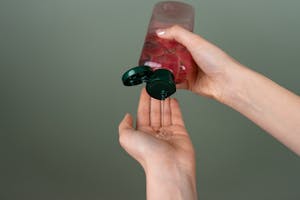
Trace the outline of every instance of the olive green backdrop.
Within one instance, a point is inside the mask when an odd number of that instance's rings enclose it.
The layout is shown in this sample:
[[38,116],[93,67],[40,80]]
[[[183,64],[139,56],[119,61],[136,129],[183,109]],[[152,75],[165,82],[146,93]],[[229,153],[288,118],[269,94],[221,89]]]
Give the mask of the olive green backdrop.
[[[120,78],[124,71],[137,63],[148,23],[155,0],[83,0],[0,0],[0,200],[22,199],[67,200],[125,199],[132,200],[145,199],[145,178],[142,168],[121,149],[118,142],[118,123],[126,112],[134,113],[137,105],[140,87],[127,88],[122,86]],[[179,91],[175,96],[179,99],[187,126],[197,153],[197,174],[199,199],[210,200],[267,200],[300,200],[300,159],[294,154],[240,114],[212,100],[197,96],[187,91]],[[242,63],[263,74],[296,93],[300,95],[300,11],[300,1],[292,0],[190,0],[196,10],[196,32],[219,46]]]

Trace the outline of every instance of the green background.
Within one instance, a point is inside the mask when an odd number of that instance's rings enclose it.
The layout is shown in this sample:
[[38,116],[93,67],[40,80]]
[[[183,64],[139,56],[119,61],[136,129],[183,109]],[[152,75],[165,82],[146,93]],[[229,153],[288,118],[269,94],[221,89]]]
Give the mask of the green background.
[[[143,169],[120,148],[118,141],[118,123],[126,112],[135,113],[141,87],[123,87],[120,79],[123,72],[137,63],[148,23],[155,0],[47,0],[0,0],[0,200],[23,199],[65,200],[124,199],[145,199],[145,179]],[[186,123],[197,153],[197,174],[199,199],[211,200],[220,199],[267,200],[300,200],[300,159],[281,144],[240,114],[210,99],[198,96],[186,91],[178,91],[175,96],[180,101]],[[196,23],[195,32],[216,44],[242,63],[261,73],[294,92],[300,95],[300,21],[300,0],[208,0],[194,1],[187,1],[196,7]]]

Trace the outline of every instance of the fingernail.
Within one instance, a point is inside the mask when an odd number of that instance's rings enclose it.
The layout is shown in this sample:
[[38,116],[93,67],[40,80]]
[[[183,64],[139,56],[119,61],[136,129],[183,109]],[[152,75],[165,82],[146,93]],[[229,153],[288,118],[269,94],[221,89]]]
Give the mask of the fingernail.
[[156,32],[157,35],[160,36],[164,35],[166,33],[165,30],[161,29],[157,29]]

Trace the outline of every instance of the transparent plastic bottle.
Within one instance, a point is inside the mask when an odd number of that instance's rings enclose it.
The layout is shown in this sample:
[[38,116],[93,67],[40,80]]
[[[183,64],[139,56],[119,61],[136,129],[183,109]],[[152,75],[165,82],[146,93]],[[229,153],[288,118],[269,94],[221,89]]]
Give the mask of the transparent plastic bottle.
[[143,47],[139,61],[139,66],[131,69],[126,72],[122,78],[124,85],[130,86],[139,84],[146,81],[146,89],[150,96],[157,99],[162,100],[172,95],[176,90],[176,84],[180,83],[186,80],[188,72],[190,74],[194,62],[190,54],[185,47],[175,41],[163,39],[159,38],[156,34],[156,30],[158,29],[170,27],[174,25],[178,25],[190,31],[193,31],[194,23],[194,8],[190,5],[185,3],[173,1],[158,2],[154,7]]

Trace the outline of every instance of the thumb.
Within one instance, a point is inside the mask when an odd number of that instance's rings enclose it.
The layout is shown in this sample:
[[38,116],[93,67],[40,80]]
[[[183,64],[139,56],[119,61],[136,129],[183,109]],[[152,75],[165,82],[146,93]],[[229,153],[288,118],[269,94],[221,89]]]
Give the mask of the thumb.
[[133,145],[135,139],[135,135],[137,134],[134,134],[136,130],[133,127],[133,120],[131,115],[127,113],[123,119],[120,123],[119,128],[119,141],[121,146],[128,152],[128,148],[129,150]]
[[120,122],[119,127],[119,141],[120,145],[124,148],[125,151],[140,163],[143,165],[142,159],[143,161],[143,156],[141,153],[141,138],[142,138],[144,134],[142,133],[138,134],[134,134],[136,131],[134,127],[133,129],[133,119],[131,115],[130,114],[126,114],[122,121]]
[[156,30],[156,32],[157,36],[161,38],[166,39],[174,40],[186,47],[192,54],[195,49],[195,47],[199,48],[199,46],[204,45],[207,43],[203,38],[185,29],[178,25],[174,25],[174,26],[164,29],[160,29]]
[[133,121],[132,117],[128,112],[124,117],[122,121],[120,122],[119,127],[119,134],[123,134],[125,130],[126,131],[133,129]]
[[136,130],[133,127],[133,119],[131,115],[127,113],[124,117],[122,121],[120,122],[119,127],[119,143],[120,143],[122,147],[126,149],[129,145],[130,144],[130,140],[132,140],[132,133]]
[[205,73],[209,74],[222,71],[224,67],[233,62],[233,59],[229,56],[222,50],[220,48],[209,42],[200,36],[189,31],[177,25],[176,25],[169,28],[156,30],[157,36],[164,39],[172,39],[176,41],[186,47],[191,54],[193,58],[198,65]]

